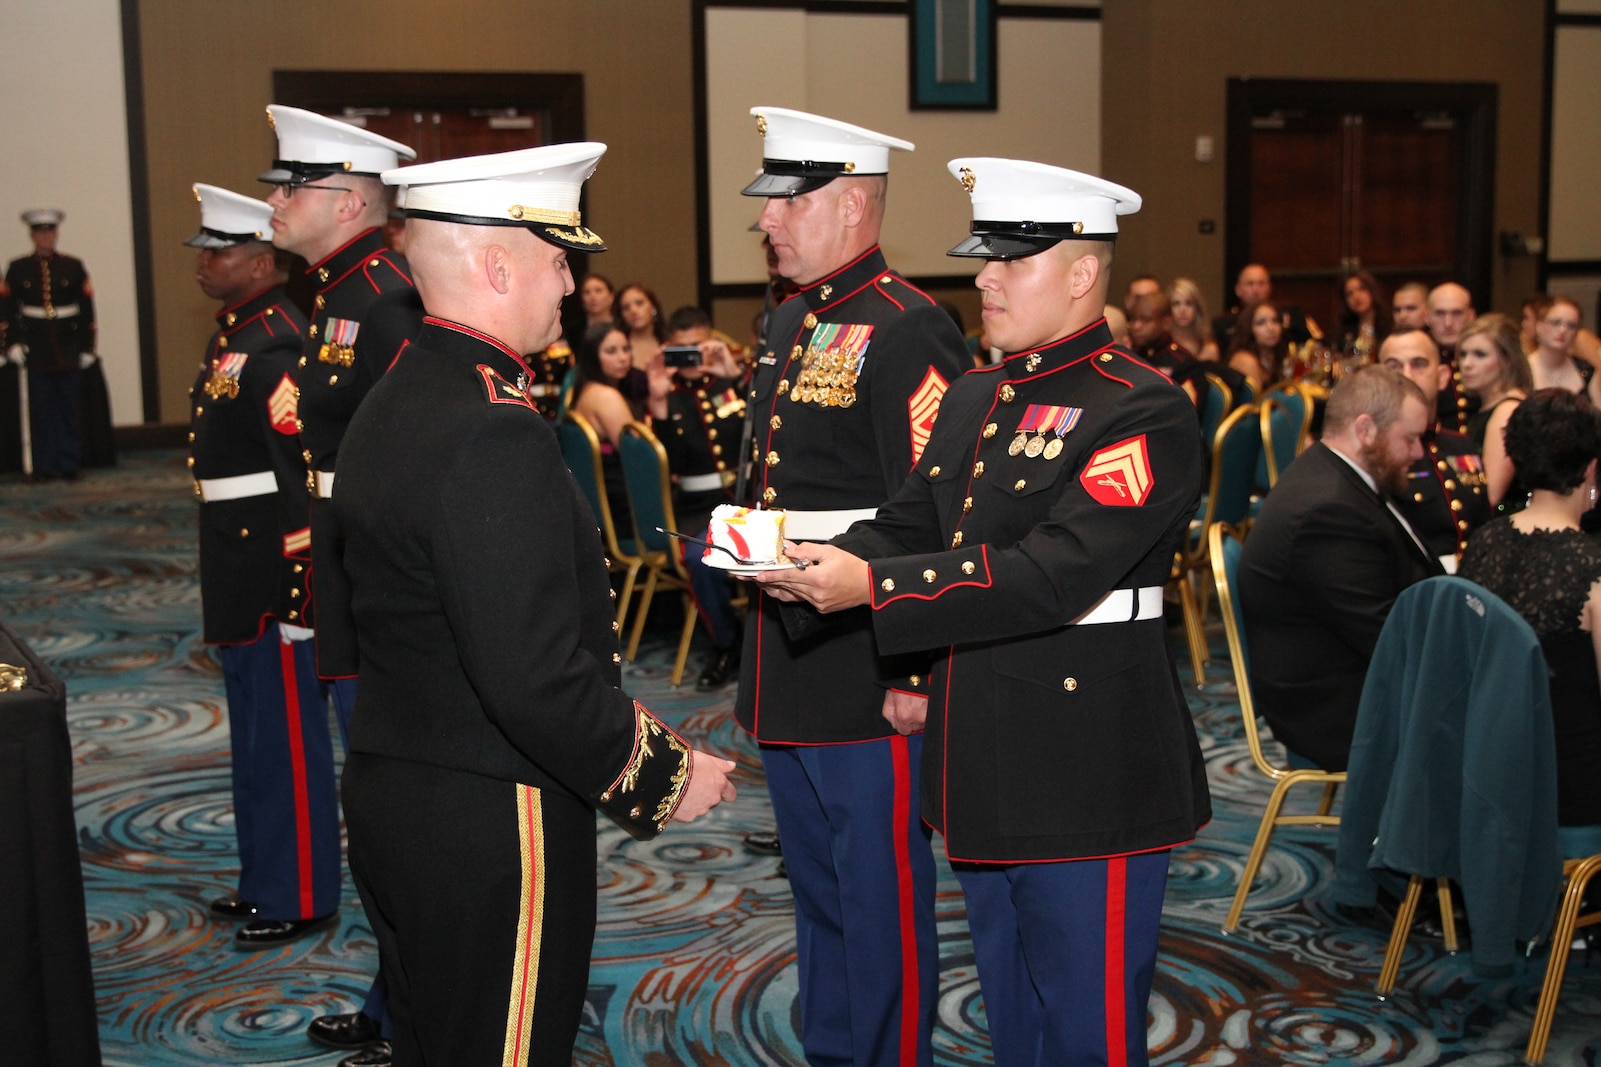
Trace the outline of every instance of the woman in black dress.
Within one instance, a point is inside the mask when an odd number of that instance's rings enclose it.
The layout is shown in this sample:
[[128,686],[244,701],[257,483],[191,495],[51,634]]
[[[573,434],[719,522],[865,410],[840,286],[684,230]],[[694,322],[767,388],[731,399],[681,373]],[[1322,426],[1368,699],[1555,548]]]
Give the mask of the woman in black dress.
[[1512,514],[1524,505],[1528,491],[1517,481],[1515,467],[1507,455],[1503,439],[1504,428],[1515,408],[1533,388],[1529,365],[1520,345],[1517,327],[1504,315],[1492,313],[1477,317],[1463,330],[1458,342],[1457,366],[1463,389],[1479,399],[1479,410],[1469,420],[1466,434],[1483,460],[1487,495],[1497,515]]
[[1597,455],[1601,455],[1601,418],[1585,396],[1556,388],[1535,391],[1512,412],[1505,431],[1506,447],[1531,498],[1528,506],[1517,514],[1492,520],[1471,536],[1458,573],[1498,595],[1528,621],[1539,636],[1551,677],[1551,695],[1557,747],[1558,822],[1565,856],[1601,853],[1601,721],[1601,544],[1580,530],[1580,516],[1595,504]]

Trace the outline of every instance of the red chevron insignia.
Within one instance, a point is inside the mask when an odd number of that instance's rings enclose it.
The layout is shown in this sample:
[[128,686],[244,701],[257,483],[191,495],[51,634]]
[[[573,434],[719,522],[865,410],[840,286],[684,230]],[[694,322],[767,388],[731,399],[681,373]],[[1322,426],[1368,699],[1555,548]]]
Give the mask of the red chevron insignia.
[[948,387],[947,381],[931,366],[917,389],[908,400],[908,407],[913,465],[917,463],[927,443],[944,394]]
[[287,436],[293,436],[298,433],[297,414],[299,392],[287,372],[268,398],[267,404],[270,423],[276,431]]
[[1090,459],[1079,478],[1082,487],[1099,503],[1109,506],[1140,506],[1147,500],[1154,482],[1147,451],[1146,436],[1142,434],[1097,451]]

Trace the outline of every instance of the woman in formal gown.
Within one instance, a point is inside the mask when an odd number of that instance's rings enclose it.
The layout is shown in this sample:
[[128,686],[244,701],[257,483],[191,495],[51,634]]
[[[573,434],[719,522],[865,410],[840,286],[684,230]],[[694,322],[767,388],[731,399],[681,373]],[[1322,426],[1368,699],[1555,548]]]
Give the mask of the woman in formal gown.
[[630,420],[643,419],[642,409],[631,404],[624,392],[632,367],[629,336],[620,326],[608,323],[590,328],[585,334],[577,353],[576,378],[571,408],[591,425],[599,438],[605,490],[618,537],[633,537],[631,514],[618,449],[623,427]]
[[1263,301],[1242,309],[1229,341],[1227,365],[1251,380],[1257,396],[1283,376],[1285,359],[1290,352],[1280,308],[1268,301]]
[[1558,823],[1566,857],[1601,853],[1601,712],[1601,542],[1580,530],[1580,516],[1595,504],[1597,455],[1601,455],[1601,417],[1586,396],[1559,388],[1535,391],[1512,411],[1504,432],[1507,450],[1530,494],[1528,506],[1514,515],[1494,519],[1472,535],[1462,559],[1458,574],[1494,592],[1526,619],[1538,635],[1551,675],[1551,696],[1557,747]]
[[1517,481],[1515,465],[1507,455],[1503,438],[1505,425],[1516,407],[1532,389],[1529,364],[1519,343],[1518,328],[1504,315],[1493,313],[1477,317],[1463,330],[1458,343],[1457,365],[1463,389],[1479,399],[1479,409],[1469,420],[1466,433],[1483,461],[1487,497],[1498,515],[1511,514],[1523,505],[1527,494]]
[[1213,335],[1211,322],[1199,285],[1188,277],[1179,277],[1174,280],[1169,290],[1172,323],[1170,332],[1173,340],[1194,354],[1197,359],[1208,362],[1218,362],[1220,358],[1219,346]]

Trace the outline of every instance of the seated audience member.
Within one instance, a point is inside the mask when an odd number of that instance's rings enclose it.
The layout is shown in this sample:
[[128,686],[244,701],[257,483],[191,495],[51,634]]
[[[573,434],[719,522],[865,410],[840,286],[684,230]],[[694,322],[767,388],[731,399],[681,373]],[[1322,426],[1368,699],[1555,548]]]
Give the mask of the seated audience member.
[[1536,327],[1550,304],[1550,297],[1542,293],[1535,293],[1522,303],[1519,336],[1522,349],[1527,356],[1532,356],[1537,348]]
[[1461,574],[1499,596],[1528,621],[1538,635],[1551,676],[1551,699],[1557,745],[1558,822],[1565,856],[1576,857],[1601,852],[1601,719],[1601,544],[1580,530],[1580,517],[1596,500],[1596,457],[1601,454],[1601,419],[1587,398],[1561,389],[1537,390],[1513,411],[1505,430],[1507,450],[1531,496],[1528,506],[1517,514],[1493,520],[1473,536],[1462,559]]
[[1466,393],[1476,400],[1478,409],[1468,422],[1467,435],[1471,444],[1483,457],[1488,500],[1499,515],[1520,509],[1526,494],[1517,484],[1515,469],[1504,450],[1503,429],[1512,412],[1532,388],[1529,365],[1519,345],[1516,327],[1502,314],[1488,314],[1476,319],[1459,333],[1456,375]]
[[626,286],[618,292],[613,304],[612,319],[626,330],[632,353],[632,366],[639,371],[648,372],[659,352],[666,333],[661,304],[654,292],[641,284],[635,283]]
[[1229,339],[1226,365],[1251,381],[1258,394],[1281,378],[1285,361],[1289,354],[1289,346],[1282,320],[1281,310],[1265,301],[1242,310]]
[[1372,362],[1381,343],[1393,328],[1391,312],[1380,284],[1369,271],[1358,269],[1348,273],[1342,281],[1343,310],[1341,320],[1339,350],[1344,356],[1358,358],[1362,363]]
[[605,276],[592,273],[585,277],[579,287],[579,295],[585,318],[585,329],[614,322],[612,310],[615,294],[611,281]]
[[1135,297],[1128,308],[1127,323],[1130,349],[1143,361],[1161,371],[1183,388],[1197,406],[1203,405],[1210,387],[1204,376],[1209,366],[1198,361],[1193,353],[1174,342],[1170,332],[1171,314],[1167,295],[1159,289]]
[[1438,400],[1436,417],[1442,426],[1459,432],[1465,430],[1469,419],[1478,409],[1475,400],[1462,391],[1456,356],[1462,331],[1477,316],[1472,296],[1466,288],[1453,282],[1447,282],[1430,289],[1426,301],[1426,312],[1428,328],[1440,352],[1442,362],[1453,368],[1453,380],[1449,389],[1443,390]]
[[[1247,308],[1263,302],[1272,301],[1272,284],[1270,274],[1263,265],[1254,263],[1245,266],[1238,275],[1234,288],[1235,301],[1227,313],[1212,320],[1214,336],[1227,338],[1236,325],[1239,315]],[[1312,339],[1322,339],[1323,332],[1316,322],[1298,307],[1274,303],[1282,315],[1281,323],[1288,341],[1299,346]]]
[[[651,410],[657,433],[667,454],[674,485],[674,516],[680,531],[704,538],[712,509],[722,503],[732,503],[736,459],[744,420],[746,373],[724,341],[715,337],[710,317],[700,308],[688,306],[675,310],[668,321],[666,342],[668,347],[695,346],[699,351],[699,364],[666,368],[652,372]],[[697,690],[717,689],[738,675],[742,627],[731,606],[731,580],[725,571],[703,565],[700,549],[688,546],[683,552],[695,599],[714,644],[714,652],[697,681]]]
[[1123,307],[1126,312],[1131,310],[1134,302],[1138,297],[1162,292],[1162,287],[1159,279],[1153,274],[1144,273],[1135,276],[1129,282],[1125,290],[1123,301]]
[[622,391],[629,377],[631,362],[629,337],[618,325],[607,324],[590,328],[585,334],[577,353],[575,382],[571,409],[591,424],[601,442],[602,468],[608,502],[619,538],[633,538],[631,513],[617,449],[623,426],[629,421],[639,418],[642,413],[632,406]]
[[1186,277],[1175,278],[1168,292],[1171,315],[1171,331],[1174,341],[1191,352],[1202,362],[1218,363],[1220,359],[1219,346],[1213,334],[1205,303],[1197,283]]
[[1106,304],[1104,308],[1104,314],[1114,342],[1128,348],[1132,348],[1129,332],[1128,320],[1123,310],[1112,304]]
[[[1470,534],[1490,517],[1481,457],[1465,435],[1441,429],[1436,422],[1423,437],[1424,456],[1410,468],[1408,489],[1395,500],[1398,508],[1431,553],[1439,557],[1446,572],[1454,572],[1458,558]],[[1416,329],[1392,333],[1382,342],[1377,361],[1409,378],[1423,394],[1431,414],[1438,394],[1450,379],[1451,370],[1440,362],[1437,348],[1424,330]]]
[[1394,369],[1370,365],[1345,376],[1330,394],[1322,439],[1290,464],[1268,496],[1246,542],[1240,566],[1240,596],[1250,654],[1250,681],[1257,706],[1296,765],[1345,770],[1367,667],[1387,614],[1402,589],[1443,571],[1436,557],[1423,546],[1389,499],[1406,489],[1408,468],[1419,459],[1430,416],[1422,392]]
[[1427,304],[1428,289],[1421,282],[1409,281],[1397,288],[1391,300],[1392,330],[1397,331],[1412,329],[1428,330]]
[[1535,349],[1528,356],[1534,389],[1563,388],[1573,392],[1586,392],[1595,369],[1591,364],[1573,354],[1574,344],[1582,324],[1582,314],[1576,302],[1566,297],[1551,298],[1535,324]]

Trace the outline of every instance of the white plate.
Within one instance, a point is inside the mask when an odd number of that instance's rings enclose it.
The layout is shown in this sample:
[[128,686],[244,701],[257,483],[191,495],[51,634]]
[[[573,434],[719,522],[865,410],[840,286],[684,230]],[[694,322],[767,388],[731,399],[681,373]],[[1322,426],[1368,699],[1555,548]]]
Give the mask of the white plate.
[[702,561],[705,565],[726,571],[736,576],[753,576],[760,573],[795,568],[795,564],[786,558],[775,562],[742,564],[735,562],[733,558],[717,550],[713,550]]

